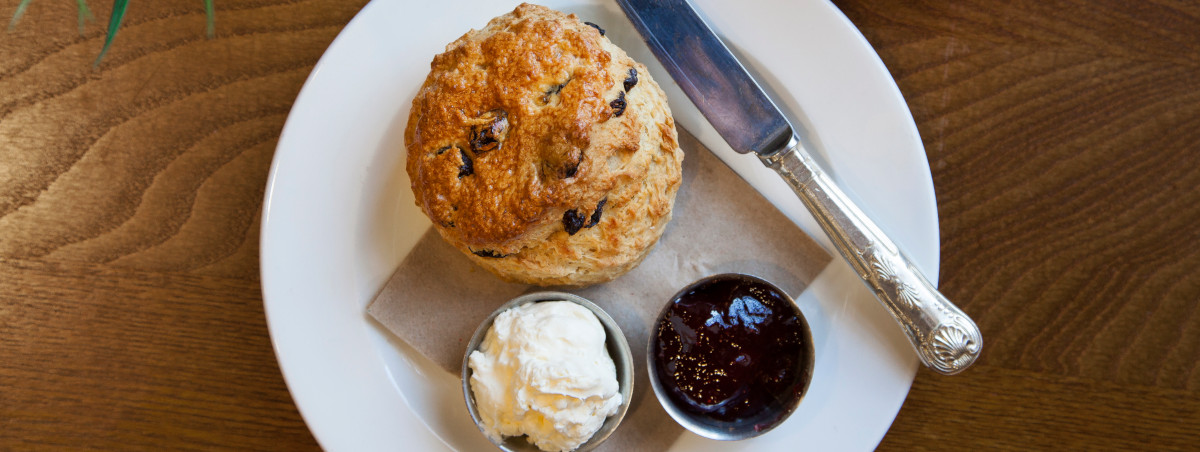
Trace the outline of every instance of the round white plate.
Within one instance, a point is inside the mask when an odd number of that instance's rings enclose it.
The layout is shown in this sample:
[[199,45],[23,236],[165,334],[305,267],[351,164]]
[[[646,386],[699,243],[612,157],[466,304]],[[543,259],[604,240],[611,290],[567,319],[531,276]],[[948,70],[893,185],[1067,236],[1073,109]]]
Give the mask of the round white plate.
[[[491,446],[474,427],[463,404],[457,377],[428,362],[367,317],[365,307],[430,223],[413,204],[404,167],[403,130],[413,96],[424,79],[432,57],[469,28],[480,28],[491,18],[511,10],[516,3],[475,0],[466,2],[375,0],[347,25],[314,69],[294,105],[280,139],[270,175],[263,214],[261,249],[262,284],[269,327],[281,368],[297,406],[320,444],[330,451],[407,450],[486,450]],[[858,31],[834,6],[822,0],[731,2],[698,0],[696,5],[790,114],[795,125],[814,143],[813,154],[933,281],[937,278],[939,247],[935,198],[925,154],[907,106],[882,62]],[[917,366],[915,355],[892,319],[839,258],[797,299],[813,328],[817,359],[809,394],[792,418],[771,433],[749,441],[720,443],[684,433],[675,450],[868,450],[883,437],[907,394]],[[668,93],[678,124],[693,133],[810,234],[833,249],[782,181],[752,157],[733,154],[666,75],[613,2],[564,0],[546,4],[606,27],[608,36],[645,64]]]

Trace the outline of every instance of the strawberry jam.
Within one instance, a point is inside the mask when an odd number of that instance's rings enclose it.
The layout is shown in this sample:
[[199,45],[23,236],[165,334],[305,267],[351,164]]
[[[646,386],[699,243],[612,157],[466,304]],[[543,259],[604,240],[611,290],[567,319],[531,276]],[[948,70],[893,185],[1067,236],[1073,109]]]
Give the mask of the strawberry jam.
[[685,413],[721,422],[737,423],[748,422],[769,425],[790,414],[806,389],[812,367],[811,333],[799,310],[787,295],[766,281],[746,275],[724,274],[704,279],[682,290],[664,310],[652,334],[651,356],[654,361],[654,376],[675,406]]

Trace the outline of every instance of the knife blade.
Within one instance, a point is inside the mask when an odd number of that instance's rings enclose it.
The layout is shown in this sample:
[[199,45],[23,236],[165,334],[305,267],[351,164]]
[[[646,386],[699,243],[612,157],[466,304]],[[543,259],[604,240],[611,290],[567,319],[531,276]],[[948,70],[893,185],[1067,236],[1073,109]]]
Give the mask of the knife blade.
[[812,159],[782,112],[687,0],[616,0],[623,11],[669,74],[715,129],[736,152],[756,154],[763,163],[777,172],[802,201],[842,255],[903,329],[922,363],[940,373],[950,375],[961,372],[974,363],[982,349],[982,334],[972,320],[933,286],[874,222],[857,207]]
[[709,121],[734,150],[740,153],[754,152],[761,154],[780,149],[793,135],[792,127],[774,104],[740,63],[685,1],[619,1],[627,15],[676,82],[706,117],[720,119]]

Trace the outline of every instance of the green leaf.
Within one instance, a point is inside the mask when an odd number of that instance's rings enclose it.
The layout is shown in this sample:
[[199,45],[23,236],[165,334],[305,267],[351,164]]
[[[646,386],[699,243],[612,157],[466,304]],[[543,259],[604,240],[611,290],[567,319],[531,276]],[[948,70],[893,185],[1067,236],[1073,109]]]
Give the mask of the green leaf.
[[109,49],[121,24],[128,5],[128,0],[114,0],[112,11],[109,22],[105,42],[101,51],[92,66],[97,67]]
[[207,37],[210,39],[214,37],[215,33],[215,16],[213,0],[204,0],[207,23],[206,30]]
[[17,7],[17,8],[12,17],[8,26],[8,30],[11,31],[16,28],[15,27],[20,18],[22,17],[32,0],[21,0]]
[[85,0],[77,0],[78,22],[79,34],[83,36],[85,21],[93,19],[93,15],[87,5]]

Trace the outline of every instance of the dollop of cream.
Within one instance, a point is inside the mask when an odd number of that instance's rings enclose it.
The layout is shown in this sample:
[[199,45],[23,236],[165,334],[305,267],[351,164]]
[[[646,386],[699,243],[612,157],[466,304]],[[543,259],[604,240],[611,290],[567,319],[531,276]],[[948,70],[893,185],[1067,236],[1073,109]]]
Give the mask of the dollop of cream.
[[497,316],[478,349],[470,354],[468,363],[472,371],[471,386],[484,432],[498,442],[504,436],[527,435],[530,442],[545,451],[570,451],[585,443],[602,425],[606,417],[615,414],[622,403],[614,363],[605,346],[606,336],[602,324],[589,309],[566,300],[525,304],[505,311]]

